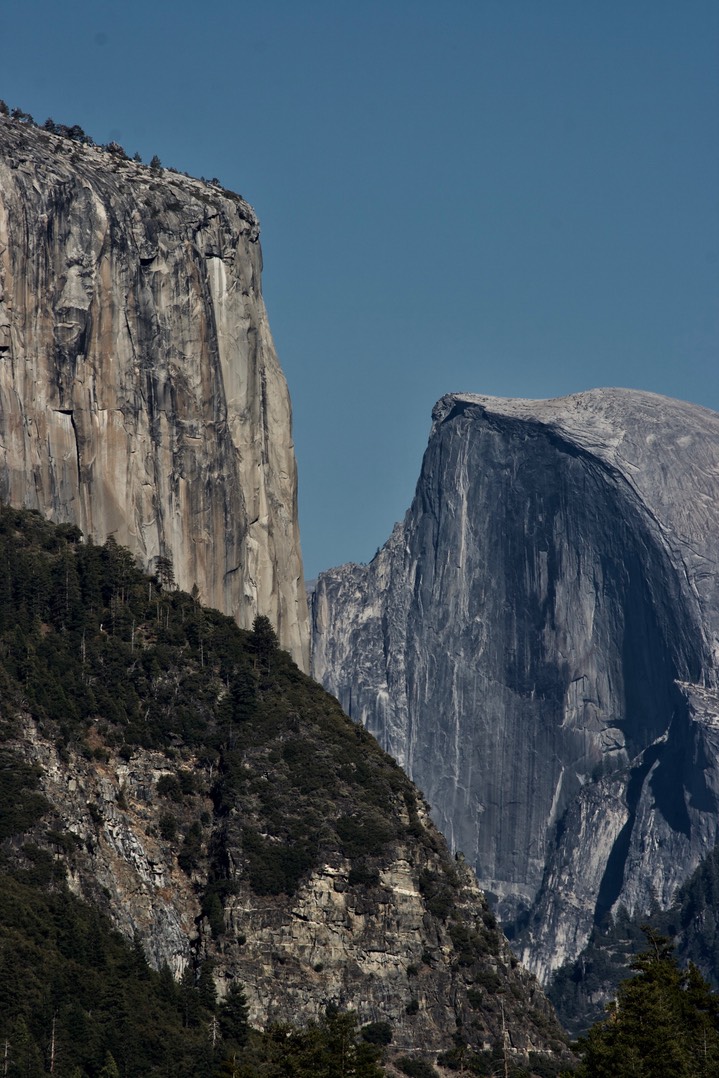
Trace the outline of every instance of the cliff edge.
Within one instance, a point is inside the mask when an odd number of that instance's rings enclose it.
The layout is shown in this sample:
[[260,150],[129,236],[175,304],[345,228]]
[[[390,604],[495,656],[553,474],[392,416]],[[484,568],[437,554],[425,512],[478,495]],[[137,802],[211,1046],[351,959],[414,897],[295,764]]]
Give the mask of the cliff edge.
[[581,951],[594,926],[621,907],[641,915],[658,903],[663,909],[718,839],[719,786],[716,691],[719,649],[719,574],[715,540],[719,523],[719,416],[701,407],[642,392],[607,388],[549,401],[506,400],[469,394],[447,396],[438,403],[413,505],[370,566],[347,565],[321,574],[314,595],[314,670],[352,717],[365,724],[426,792],[441,830],[475,868],[507,926],[514,923],[519,954],[542,979]]
[[211,184],[128,160],[120,149],[100,149],[0,116],[0,501],[38,510],[55,522],[71,522],[100,544],[112,535],[152,570],[160,557],[170,559],[177,584],[249,628],[257,612],[270,616],[282,643],[305,670],[308,666],[308,625],[297,519],[296,476],[288,390],[274,348],[261,292],[259,226],[252,208],[241,198]]
[[[216,610],[203,609],[189,594],[164,588],[140,572],[127,551],[110,540],[102,547],[79,542],[77,528],[49,524],[39,514],[0,506],[0,749],[0,878],[10,890],[14,878],[30,908],[65,890],[99,911],[159,970],[168,967],[191,994],[203,984],[224,999],[235,985],[243,988],[253,1026],[319,1021],[330,1006],[356,1011],[360,1023],[380,1023],[396,1051],[482,1060],[495,1051],[513,1074],[541,1055],[553,1074],[568,1057],[561,1029],[535,979],[518,965],[467,865],[450,855],[414,786],[367,732],[345,718],[336,701],[297,669],[263,618],[249,634]],[[0,1014],[0,1034],[28,991],[16,978]],[[0,936],[17,945],[15,903],[0,903]],[[78,1011],[72,1009],[72,1030],[59,1017],[58,1036],[73,1039]]]

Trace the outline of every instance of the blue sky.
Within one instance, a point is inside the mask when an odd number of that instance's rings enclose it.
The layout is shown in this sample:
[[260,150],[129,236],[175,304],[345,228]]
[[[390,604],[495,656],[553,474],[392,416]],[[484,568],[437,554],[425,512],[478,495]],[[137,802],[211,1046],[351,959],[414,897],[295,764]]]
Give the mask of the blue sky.
[[0,97],[44,120],[81,124],[99,143],[115,138],[128,150],[201,176],[216,177],[252,202],[262,222],[265,299],[293,401],[299,471],[302,539],[307,575],[347,560],[368,561],[411,502],[436,398],[451,390],[545,398],[605,384],[654,390],[719,409],[719,4],[714,0],[442,0],[353,0],[174,1],[3,0],[0,11],[3,51]]

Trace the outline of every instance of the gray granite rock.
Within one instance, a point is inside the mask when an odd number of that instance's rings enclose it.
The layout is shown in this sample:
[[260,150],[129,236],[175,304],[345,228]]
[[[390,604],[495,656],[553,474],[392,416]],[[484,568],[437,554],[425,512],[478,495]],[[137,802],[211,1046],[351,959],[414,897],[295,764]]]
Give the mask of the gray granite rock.
[[[41,789],[52,809],[55,829],[75,838],[64,851],[52,846],[58,871],[63,864],[71,892],[103,911],[122,934],[139,942],[153,968],[168,967],[177,978],[199,960],[209,960],[220,997],[237,980],[246,992],[251,1023],[261,1029],[274,1023],[304,1023],[321,1018],[330,1002],[357,1012],[360,1022],[391,1022],[394,1050],[434,1054],[452,1048],[459,1032],[475,1049],[505,1044],[510,1058],[523,1065],[532,1051],[568,1060],[561,1027],[536,979],[520,965],[502,935],[469,866],[451,856],[422,802],[416,803],[415,826],[371,861],[377,868],[377,880],[367,887],[352,881],[352,868],[362,867],[363,859],[349,860],[335,853],[304,876],[295,894],[258,894],[250,888],[242,848],[242,814],[212,818],[213,769],[206,759],[184,758],[184,767],[192,770],[196,791],[172,802],[158,795],[158,779],[177,774],[178,761],[158,751],[135,748],[129,759],[104,750],[101,760],[55,744],[29,716],[19,713],[6,747],[39,768]],[[210,849],[227,828],[232,836],[228,869],[234,893],[225,900],[223,933],[215,937],[200,902],[210,871]],[[201,847],[190,875],[179,866],[180,835],[201,821]],[[435,910],[427,889],[427,878],[453,881],[446,909]],[[163,833],[162,820],[169,807],[179,830],[174,839]],[[47,846],[53,831],[36,836]],[[405,824],[409,823],[408,806],[402,801]]]
[[165,170],[154,170],[95,147],[88,147],[0,116],[0,500],[38,510],[56,522],[71,521],[100,543],[111,534],[152,569],[158,556],[171,558],[177,583],[248,628],[258,611],[271,617],[282,643],[305,670],[308,665],[308,623],[297,522],[296,475],[288,392],[274,349],[261,292],[259,226],[253,210],[243,199],[212,185]]
[[520,953],[541,977],[580,951],[595,920],[624,904],[632,913],[671,901],[672,892],[716,841],[718,799],[716,689],[719,633],[719,416],[705,409],[647,393],[610,388],[550,401],[505,400],[473,395],[450,395],[438,403],[413,505],[369,566],[347,565],[321,574],[313,596],[314,674],[397,758],[430,799],[438,826],[476,869],[481,885],[494,895],[505,924],[518,919]]

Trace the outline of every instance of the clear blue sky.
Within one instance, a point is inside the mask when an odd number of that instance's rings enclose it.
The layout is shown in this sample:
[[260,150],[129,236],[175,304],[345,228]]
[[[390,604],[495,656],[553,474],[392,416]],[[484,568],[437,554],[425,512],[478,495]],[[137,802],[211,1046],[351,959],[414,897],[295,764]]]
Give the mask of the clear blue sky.
[[0,97],[44,120],[81,124],[99,143],[116,138],[129,153],[222,181],[253,203],[263,224],[265,298],[294,407],[306,575],[344,561],[369,559],[411,502],[436,398],[451,390],[544,398],[605,384],[651,389],[719,409],[719,5],[716,0],[424,0],[172,0],[2,0]]

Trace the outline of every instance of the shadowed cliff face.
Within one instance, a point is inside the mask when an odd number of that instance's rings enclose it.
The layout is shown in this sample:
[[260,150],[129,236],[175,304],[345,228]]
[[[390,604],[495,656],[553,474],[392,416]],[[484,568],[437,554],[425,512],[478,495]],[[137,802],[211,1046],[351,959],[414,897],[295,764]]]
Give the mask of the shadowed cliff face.
[[[245,989],[253,1024],[302,1023],[321,1017],[329,1004],[356,1011],[361,1022],[391,1022],[395,1050],[438,1052],[464,1045],[508,1049],[519,1064],[533,1050],[567,1058],[562,1033],[535,979],[518,965],[467,864],[452,856],[412,783],[366,731],[349,721],[334,700],[300,670],[265,631],[246,633],[215,610],[204,610],[189,594],[160,588],[112,541],[101,548],[78,542],[74,528],[53,526],[36,514],[2,507],[0,516],[0,778],[0,861],[3,875],[61,895],[65,880],[76,896],[101,909],[125,936],[140,943],[153,967],[167,966],[189,986],[211,971],[221,996],[234,980]],[[10,888],[0,906],[2,940],[17,936]]]
[[112,534],[151,568],[157,556],[171,557],[177,583],[188,590],[197,585],[201,599],[249,626],[258,610],[273,619],[282,643],[306,669],[308,663],[307,620],[296,512],[296,475],[287,389],[274,349],[261,293],[259,231],[253,211],[241,198],[168,171],[157,171],[0,117],[0,500],[39,510],[55,521],[72,521],[100,543]]
[[702,409],[625,391],[605,391],[554,402],[510,402],[467,396],[440,401],[413,506],[370,567],[346,566],[321,575],[314,598],[314,672],[407,768],[433,805],[435,819],[454,846],[464,852],[507,923],[520,915],[522,956],[543,976],[582,946],[593,923],[621,902],[633,910],[651,903],[653,892],[664,903],[714,841],[717,803],[711,782],[701,781],[702,796],[690,792],[700,770],[715,767],[715,755],[676,681],[695,684],[714,677],[713,648],[717,618],[706,487],[719,488],[719,419]]

